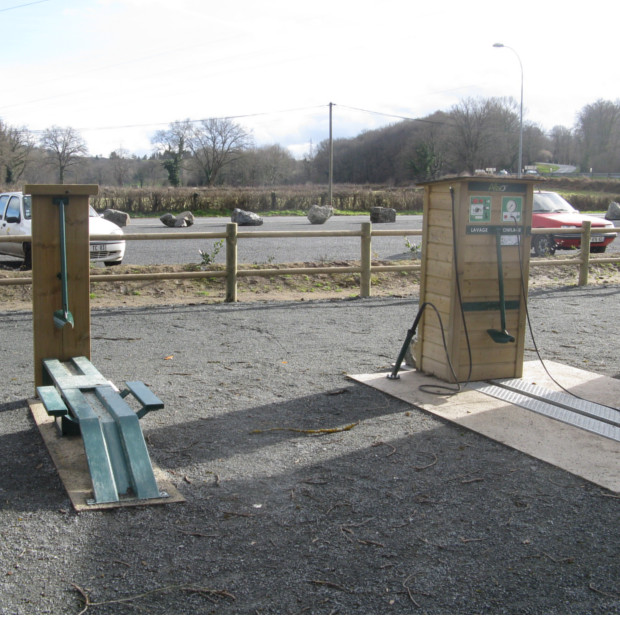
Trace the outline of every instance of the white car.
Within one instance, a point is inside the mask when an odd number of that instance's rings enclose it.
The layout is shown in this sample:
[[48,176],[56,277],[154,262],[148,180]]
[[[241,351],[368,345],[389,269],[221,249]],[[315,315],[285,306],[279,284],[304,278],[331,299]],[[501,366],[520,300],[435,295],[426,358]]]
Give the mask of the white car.
[[[22,195],[22,192],[10,192],[0,194],[0,237],[9,237],[13,235],[31,235],[31,195]],[[121,239],[117,241],[90,241],[90,261],[95,262],[102,262],[107,266],[120,265],[124,257],[125,249],[125,240]],[[115,224],[104,219],[90,206],[89,231],[91,235],[123,235],[121,228]],[[31,269],[31,246],[30,242],[20,243],[0,242],[0,253],[24,259],[24,268]]]

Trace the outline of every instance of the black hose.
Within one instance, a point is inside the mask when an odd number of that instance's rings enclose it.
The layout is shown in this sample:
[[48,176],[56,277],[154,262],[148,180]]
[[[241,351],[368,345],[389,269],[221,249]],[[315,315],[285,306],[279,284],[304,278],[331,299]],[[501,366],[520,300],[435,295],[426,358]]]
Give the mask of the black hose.
[[[458,393],[462,388],[455,371],[449,354],[445,337],[445,329],[439,311],[435,305],[430,302],[424,302],[419,309],[412,326],[409,330],[392,371],[387,377],[391,379],[399,379],[398,375],[408,348],[416,332],[420,320],[427,307],[432,308],[435,312],[439,322],[443,345],[448,365],[457,387],[427,384],[418,386],[420,390],[430,393],[437,394],[437,390]],[[457,250],[457,240],[455,228],[456,219],[455,208],[454,189],[450,187],[452,211],[453,259],[455,271],[458,301],[466,339],[469,361],[468,377],[464,385],[470,382],[473,367],[470,341],[464,314],[458,269]]]

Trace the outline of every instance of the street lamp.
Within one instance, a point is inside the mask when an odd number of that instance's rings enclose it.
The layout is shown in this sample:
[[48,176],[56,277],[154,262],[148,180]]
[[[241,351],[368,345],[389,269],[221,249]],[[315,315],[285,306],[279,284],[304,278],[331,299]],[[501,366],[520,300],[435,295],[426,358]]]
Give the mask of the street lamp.
[[521,178],[522,174],[522,163],[523,141],[523,68],[521,60],[517,52],[512,48],[501,43],[495,43],[492,47],[501,48],[505,48],[511,50],[516,56],[519,62],[521,73],[521,89],[520,112],[520,120],[519,143],[518,168],[518,178]]

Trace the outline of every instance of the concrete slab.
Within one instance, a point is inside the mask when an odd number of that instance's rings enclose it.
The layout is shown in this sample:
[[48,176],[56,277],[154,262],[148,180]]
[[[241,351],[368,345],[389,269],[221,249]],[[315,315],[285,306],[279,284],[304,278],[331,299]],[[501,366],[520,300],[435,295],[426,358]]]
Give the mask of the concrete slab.
[[33,399],[28,401],[31,412],[70,499],[76,511],[95,510],[132,506],[185,502],[184,498],[170,481],[165,473],[152,462],[152,467],[159,490],[166,493],[168,497],[146,500],[128,499],[120,502],[91,504],[87,501],[93,496],[92,484],[82,440],[80,436],[61,436],[54,418],[48,415],[42,403],[38,400]]
[[[620,442],[588,432],[499,400],[467,386],[458,392],[449,394],[432,394],[420,389],[424,386],[454,387],[436,378],[410,369],[401,371],[399,380],[388,380],[386,373],[350,375],[352,379],[400,399],[423,410],[464,427],[558,467],[616,493],[620,493]],[[577,369],[550,361],[533,361],[524,363],[523,380],[556,391],[561,390],[544,369],[562,386],[579,397],[612,407],[618,407],[620,399],[620,380]]]

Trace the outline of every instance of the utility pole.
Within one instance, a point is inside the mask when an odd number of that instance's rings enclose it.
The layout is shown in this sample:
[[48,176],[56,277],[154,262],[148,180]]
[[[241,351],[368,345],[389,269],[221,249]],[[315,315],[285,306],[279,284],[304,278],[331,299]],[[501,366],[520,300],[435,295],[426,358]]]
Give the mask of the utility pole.
[[334,104],[330,102],[329,105],[329,160],[328,201],[328,205],[332,207],[333,187],[333,143],[332,120],[332,109]]

